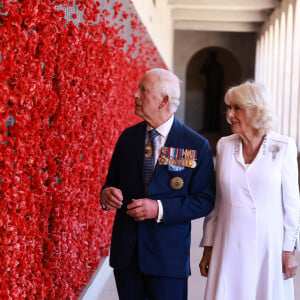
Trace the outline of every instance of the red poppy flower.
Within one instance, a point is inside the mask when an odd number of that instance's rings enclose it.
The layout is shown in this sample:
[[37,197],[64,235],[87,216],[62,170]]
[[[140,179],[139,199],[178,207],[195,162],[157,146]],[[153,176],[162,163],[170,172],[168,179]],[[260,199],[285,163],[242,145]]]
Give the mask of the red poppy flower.
[[[118,137],[123,129],[139,121],[133,114],[134,108],[132,94],[145,71],[152,67],[165,67],[137,15],[132,12],[132,5],[124,9],[122,3],[116,0],[101,11],[100,2],[92,0],[77,0],[78,7],[83,13],[84,22],[76,26],[59,6],[74,7],[74,1],[60,0],[27,1],[17,2],[3,0],[1,20],[0,29],[0,116],[0,179],[0,238],[1,267],[4,272],[0,279],[0,297],[7,299],[21,299],[31,297],[39,299],[76,299],[104,255],[108,255],[113,221],[115,213],[102,211],[99,202],[100,188],[104,183],[113,149]],[[123,32],[131,31],[129,42],[123,38]],[[73,12],[71,19],[79,19]]]

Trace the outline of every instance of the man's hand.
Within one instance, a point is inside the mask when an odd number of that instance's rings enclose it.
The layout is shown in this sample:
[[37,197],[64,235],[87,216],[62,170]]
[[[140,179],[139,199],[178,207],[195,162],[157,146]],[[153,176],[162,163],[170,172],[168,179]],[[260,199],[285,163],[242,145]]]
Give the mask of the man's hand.
[[127,207],[127,214],[132,217],[133,217],[135,221],[142,221],[146,219],[152,219],[157,218],[158,214],[158,204],[156,200],[152,200],[147,198],[142,198],[140,199],[132,199],[132,201]]
[[285,279],[287,279],[291,278],[295,276],[298,265],[295,256],[295,251],[292,252],[288,251],[283,251],[282,254],[282,271],[285,275]]
[[208,274],[211,257],[212,251],[213,248],[211,247],[205,246],[204,249],[201,261],[200,260],[199,266],[201,275],[205,277],[208,277]]
[[108,187],[101,192],[100,197],[100,202],[105,205],[108,209],[113,210],[119,209],[122,206],[123,202],[123,197],[122,192],[120,189],[113,187]]

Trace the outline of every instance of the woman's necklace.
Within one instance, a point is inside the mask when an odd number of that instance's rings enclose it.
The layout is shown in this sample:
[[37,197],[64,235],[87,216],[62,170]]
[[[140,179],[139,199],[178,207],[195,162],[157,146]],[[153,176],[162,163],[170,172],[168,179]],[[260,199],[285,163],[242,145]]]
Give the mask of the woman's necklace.
[[245,163],[249,164],[250,163],[253,161],[256,156],[258,152],[259,148],[250,154],[245,153],[245,150],[243,154],[244,156]]
[[247,147],[243,146],[243,155],[245,163],[248,164],[252,163],[256,156],[259,151],[261,144],[262,144],[265,137],[266,136],[263,136],[260,142],[256,148],[252,151],[251,152],[247,152],[245,148]]

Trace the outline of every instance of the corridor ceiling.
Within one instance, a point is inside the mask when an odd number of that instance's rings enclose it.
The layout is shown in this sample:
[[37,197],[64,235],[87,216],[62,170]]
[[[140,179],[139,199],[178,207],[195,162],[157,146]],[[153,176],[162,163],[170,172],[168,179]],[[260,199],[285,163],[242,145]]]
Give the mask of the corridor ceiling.
[[257,32],[268,18],[274,9],[280,5],[281,0],[168,0],[168,3],[171,7],[171,12],[175,30],[187,30],[210,31],[251,32]]

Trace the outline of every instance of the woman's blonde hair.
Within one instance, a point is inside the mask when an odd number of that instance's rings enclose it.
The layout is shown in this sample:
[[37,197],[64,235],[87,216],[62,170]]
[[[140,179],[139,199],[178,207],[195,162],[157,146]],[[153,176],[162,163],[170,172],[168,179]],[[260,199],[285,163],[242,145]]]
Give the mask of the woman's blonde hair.
[[[239,85],[231,88],[226,92],[225,97],[225,103],[228,105],[236,104],[245,109],[247,121],[253,128],[257,129],[259,134],[265,134],[269,132],[272,128],[273,117],[270,108],[270,95],[266,87],[262,84],[251,81],[247,81]],[[227,121],[230,122],[227,117]]]

